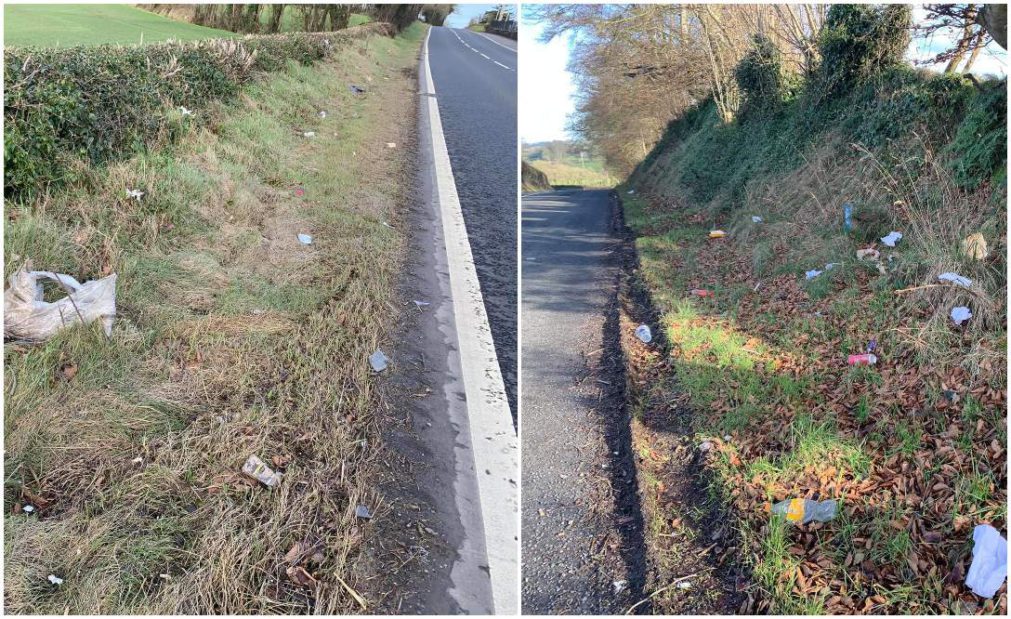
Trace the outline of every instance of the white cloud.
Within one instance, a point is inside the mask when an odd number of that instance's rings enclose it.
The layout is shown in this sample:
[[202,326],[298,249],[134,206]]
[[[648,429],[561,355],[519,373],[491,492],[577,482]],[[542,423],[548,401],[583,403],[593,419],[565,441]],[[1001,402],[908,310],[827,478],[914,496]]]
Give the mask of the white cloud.
[[523,22],[520,28],[519,43],[520,53],[519,88],[519,116],[522,141],[535,142],[571,138],[566,130],[568,115],[574,111],[573,97],[576,91],[571,75],[567,70],[569,55],[569,36],[557,37],[547,44],[540,42],[539,38],[543,28],[539,23]]

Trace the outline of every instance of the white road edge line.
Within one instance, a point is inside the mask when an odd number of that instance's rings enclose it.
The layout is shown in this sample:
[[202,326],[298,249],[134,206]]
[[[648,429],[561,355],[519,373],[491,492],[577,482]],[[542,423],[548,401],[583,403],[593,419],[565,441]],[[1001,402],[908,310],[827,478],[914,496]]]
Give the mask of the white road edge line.
[[517,49],[515,49],[493,39],[492,37],[485,33],[475,33],[491,42],[501,47],[514,53],[517,53]]
[[519,614],[518,584],[519,564],[519,479],[518,444],[471,251],[443,131],[429,61],[430,28],[427,32],[422,53],[424,70],[423,103],[429,122],[435,172],[435,184],[443,227],[462,378],[464,383],[471,443],[482,518],[495,615]]
[[497,61],[493,61],[495,64],[508,70],[512,70],[511,68]]

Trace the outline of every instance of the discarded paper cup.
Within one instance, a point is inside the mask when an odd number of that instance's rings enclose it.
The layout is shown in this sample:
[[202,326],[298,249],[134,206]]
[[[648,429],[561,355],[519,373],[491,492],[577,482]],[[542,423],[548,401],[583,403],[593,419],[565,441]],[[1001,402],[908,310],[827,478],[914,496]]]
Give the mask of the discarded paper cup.
[[877,360],[876,355],[868,353],[860,354],[849,355],[848,360],[848,364],[852,366],[867,366],[876,364]]
[[644,324],[636,328],[635,335],[643,342],[647,344],[651,342],[652,338],[650,327]]

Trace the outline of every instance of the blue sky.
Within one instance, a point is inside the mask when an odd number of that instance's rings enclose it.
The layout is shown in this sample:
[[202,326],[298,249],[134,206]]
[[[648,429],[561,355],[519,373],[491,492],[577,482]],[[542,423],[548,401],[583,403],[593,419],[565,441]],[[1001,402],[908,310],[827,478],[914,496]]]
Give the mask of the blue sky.
[[[465,28],[469,23],[472,18],[477,17],[490,10],[494,9],[496,5],[492,4],[471,4],[457,3],[453,12],[446,20],[445,25],[454,28]],[[515,6],[512,13],[516,14]]]
[[[520,137],[524,142],[536,142],[572,138],[565,129],[568,117],[574,110],[573,97],[576,91],[571,74],[566,70],[569,59],[570,37],[557,38],[546,44],[539,41],[542,25],[524,19],[521,23],[519,39],[522,60],[519,75],[520,96],[519,101]],[[1008,71],[1008,53],[994,42],[982,50],[972,72],[982,74],[1006,75]],[[930,58],[950,43],[942,34],[929,41],[919,39],[913,41],[907,53],[907,59]],[[921,19],[925,12],[918,4],[914,12],[914,21]],[[943,70],[943,65],[929,68]]]
[[522,51],[518,77],[521,96],[519,100],[520,136],[522,141],[533,142],[570,139],[565,129],[568,115],[574,111],[572,98],[577,91],[571,75],[567,70],[570,39],[568,35],[557,37],[547,44],[540,42],[539,38],[543,29],[541,24],[523,21],[519,30],[519,47]]

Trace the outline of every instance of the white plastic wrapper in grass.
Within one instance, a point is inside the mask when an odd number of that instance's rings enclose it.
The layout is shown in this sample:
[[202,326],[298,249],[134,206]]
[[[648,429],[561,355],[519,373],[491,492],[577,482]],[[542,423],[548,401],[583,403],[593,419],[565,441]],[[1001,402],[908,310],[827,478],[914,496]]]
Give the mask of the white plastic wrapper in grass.
[[[116,274],[82,284],[69,275],[45,271],[30,271],[30,262],[10,276],[9,286],[4,296],[4,337],[32,341],[45,341],[64,327],[80,323],[89,324],[97,320],[102,321],[106,335],[111,335],[112,328],[116,313]],[[42,283],[44,279],[53,280],[69,294],[54,302],[44,301]]]
[[297,237],[300,243],[304,245],[311,245],[313,241],[313,237],[307,234],[299,233]]
[[754,214],[751,218],[753,223],[760,224],[758,223],[763,223],[763,218],[760,216],[754,216]]
[[358,504],[356,507],[355,512],[356,517],[361,519],[368,520],[372,518],[372,514],[367,506]]
[[805,276],[805,280],[811,280],[817,277],[823,273],[823,271],[815,269],[813,270],[806,271]]
[[51,573],[48,577],[49,582],[54,585],[59,586],[63,584],[63,579]]
[[274,471],[255,455],[251,455],[244,464],[241,471],[248,476],[271,488],[278,486],[281,481],[281,475]]
[[972,280],[961,275],[951,272],[947,272],[939,275],[938,278],[941,281],[949,282],[955,285],[965,288],[969,288],[972,284]]
[[184,106],[180,106],[179,111],[182,116],[190,116],[194,113],[189,109]]
[[974,527],[973,538],[972,561],[965,580],[966,584],[976,595],[988,599],[992,598],[1007,578],[1007,541],[995,528],[987,524],[982,524]]
[[965,321],[969,320],[972,316],[971,310],[968,307],[962,306],[953,307],[950,313],[950,317],[956,325],[961,326]]
[[388,359],[384,353],[380,350],[376,350],[369,358],[370,365],[375,372],[381,372],[387,368],[388,364]]
[[644,324],[636,328],[635,334],[643,343],[649,344],[652,340],[652,334],[649,326]]
[[895,247],[897,242],[902,239],[903,235],[901,232],[896,231],[892,231],[886,236],[880,238],[883,244],[889,247]]

